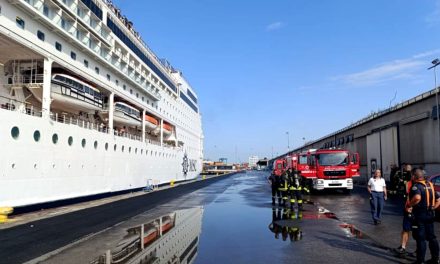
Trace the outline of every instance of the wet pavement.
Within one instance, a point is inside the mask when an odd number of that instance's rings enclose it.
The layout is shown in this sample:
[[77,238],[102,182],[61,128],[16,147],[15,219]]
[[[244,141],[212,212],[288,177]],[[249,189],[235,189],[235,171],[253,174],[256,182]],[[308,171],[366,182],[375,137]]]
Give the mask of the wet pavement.
[[[47,238],[40,241],[34,239],[36,246],[30,246],[33,240],[26,240],[21,243],[19,238],[11,247],[4,239],[0,245],[0,263],[21,263],[25,260],[33,263],[289,263],[411,263],[412,258],[404,259],[396,257],[389,249],[398,245],[401,222],[399,200],[391,200],[387,202],[382,226],[374,226],[370,218],[368,199],[364,188],[358,188],[350,195],[335,192],[315,194],[304,198],[308,199],[303,211],[286,209],[270,205],[271,192],[266,180],[269,172],[254,172],[254,171],[218,179],[211,183],[192,187],[187,190],[174,193],[168,191],[153,199],[142,198],[141,202],[148,205],[143,212],[129,215],[118,206],[112,206],[115,216],[101,208],[90,217],[97,216],[101,210],[106,218],[100,218],[102,228],[98,230],[83,226],[89,233],[71,238],[71,233],[76,232],[77,228],[74,222],[65,222],[54,226],[58,232],[45,225]],[[50,250],[42,250],[37,254],[39,248],[45,248],[45,244],[58,240],[64,235],[72,240],[61,247]],[[21,233],[21,235],[34,236],[32,229]],[[31,258],[24,258],[28,251]]]

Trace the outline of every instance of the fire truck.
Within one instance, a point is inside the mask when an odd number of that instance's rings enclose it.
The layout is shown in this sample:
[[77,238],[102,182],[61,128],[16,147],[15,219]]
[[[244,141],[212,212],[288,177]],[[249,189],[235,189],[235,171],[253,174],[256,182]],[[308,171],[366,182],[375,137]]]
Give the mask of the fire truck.
[[316,190],[331,189],[344,189],[345,192],[349,193],[353,188],[353,177],[360,177],[360,172],[359,157],[358,153],[350,153],[349,151],[340,149],[311,149],[305,152],[298,153],[286,158],[288,163],[287,168],[290,167],[299,171],[301,175],[309,186],[310,187]]
[[285,172],[287,163],[286,160],[287,159],[282,158],[280,159],[278,159],[273,162],[273,169],[272,173],[277,176],[280,176]]

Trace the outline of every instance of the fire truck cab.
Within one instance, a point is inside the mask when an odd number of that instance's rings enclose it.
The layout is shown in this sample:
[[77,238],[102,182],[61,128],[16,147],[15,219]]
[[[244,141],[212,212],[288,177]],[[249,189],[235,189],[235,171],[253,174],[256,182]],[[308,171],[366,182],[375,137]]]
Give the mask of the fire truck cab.
[[285,172],[286,168],[286,159],[278,159],[274,161],[273,165],[273,169],[272,173],[277,176],[280,176]]
[[315,190],[332,189],[343,189],[349,192],[353,189],[353,177],[360,177],[359,168],[359,157],[358,153],[350,153],[349,151],[340,149],[311,149],[309,151],[297,154],[297,169],[308,184]]

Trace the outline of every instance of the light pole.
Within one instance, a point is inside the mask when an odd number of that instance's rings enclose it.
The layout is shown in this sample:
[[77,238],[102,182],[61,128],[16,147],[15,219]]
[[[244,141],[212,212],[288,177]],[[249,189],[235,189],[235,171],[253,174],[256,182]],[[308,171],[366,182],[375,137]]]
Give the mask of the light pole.
[[288,131],[286,132],[287,138],[287,147],[289,153],[290,151],[290,141],[289,132]]
[[436,104],[436,115],[438,126],[438,133],[439,142],[437,146],[439,149],[440,152],[440,118],[439,120],[440,115],[439,102],[438,94],[438,90],[439,90],[437,86],[436,69],[437,66],[440,65],[440,59],[436,58],[431,62],[433,65],[427,69],[429,70],[433,68],[434,70],[434,80],[435,86]]

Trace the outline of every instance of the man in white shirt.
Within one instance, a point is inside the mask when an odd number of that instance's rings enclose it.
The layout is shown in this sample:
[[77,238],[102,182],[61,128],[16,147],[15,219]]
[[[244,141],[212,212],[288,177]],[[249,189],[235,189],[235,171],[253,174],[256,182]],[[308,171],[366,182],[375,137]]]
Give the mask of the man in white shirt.
[[369,179],[368,186],[368,190],[370,194],[370,202],[372,217],[375,225],[381,224],[381,215],[383,210],[384,202],[387,198],[387,193],[385,180],[381,176],[381,170],[376,170],[373,177]]

